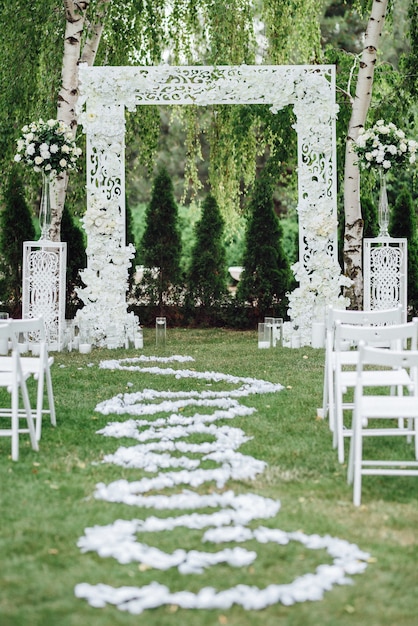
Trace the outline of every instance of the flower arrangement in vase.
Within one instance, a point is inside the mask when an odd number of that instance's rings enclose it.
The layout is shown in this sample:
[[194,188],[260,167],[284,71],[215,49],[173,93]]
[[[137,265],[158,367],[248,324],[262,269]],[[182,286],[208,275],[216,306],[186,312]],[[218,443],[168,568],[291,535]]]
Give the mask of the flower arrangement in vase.
[[359,157],[359,163],[362,169],[375,171],[379,173],[380,183],[379,208],[379,237],[389,237],[388,227],[389,223],[389,207],[387,198],[386,181],[387,174],[394,169],[404,166],[414,165],[416,161],[418,142],[412,139],[407,139],[404,132],[398,128],[391,122],[386,124],[383,120],[378,120],[374,126],[368,129],[360,129],[358,137],[353,145],[353,149]]
[[51,220],[50,187],[51,179],[68,170],[76,169],[76,164],[81,152],[74,141],[71,129],[62,121],[51,119],[47,121],[41,119],[24,126],[21,131],[22,135],[17,141],[17,150],[14,158],[14,162],[20,162],[30,167],[36,172],[41,172],[43,180],[41,204],[39,217],[41,230],[41,239],[48,239]]

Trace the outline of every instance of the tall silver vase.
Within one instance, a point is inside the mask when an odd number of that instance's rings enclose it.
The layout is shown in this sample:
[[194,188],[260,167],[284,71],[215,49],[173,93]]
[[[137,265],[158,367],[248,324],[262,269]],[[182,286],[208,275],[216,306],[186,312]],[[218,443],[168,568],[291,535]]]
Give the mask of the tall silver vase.
[[51,190],[50,185],[51,185],[50,176],[44,172],[42,172],[42,191],[39,215],[39,221],[41,233],[40,240],[50,239],[51,215],[51,203],[50,194]]
[[388,201],[386,183],[386,175],[384,171],[380,171],[380,189],[378,209],[379,233],[379,237],[390,237],[388,230],[389,224],[390,215],[390,211]]

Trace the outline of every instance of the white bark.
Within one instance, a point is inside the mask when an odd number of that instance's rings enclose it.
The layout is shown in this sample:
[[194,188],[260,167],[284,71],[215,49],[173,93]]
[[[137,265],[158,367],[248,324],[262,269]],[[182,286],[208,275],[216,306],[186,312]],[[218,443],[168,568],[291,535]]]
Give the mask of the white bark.
[[[78,97],[78,66],[81,61],[93,66],[103,27],[103,21],[107,6],[112,0],[101,0],[99,10],[96,16],[96,22],[93,26],[87,24],[87,14],[90,4],[90,0],[63,0],[65,10],[66,22],[62,71],[62,84],[58,97],[57,118],[67,124],[72,130],[75,138],[77,127],[77,120],[75,110]],[[51,204],[52,214],[52,223],[50,232],[51,240],[60,241],[60,224],[65,201],[68,179],[68,172],[56,178]],[[88,26],[89,29],[82,52],[81,47],[82,36]]]
[[361,309],[363,304],[363,287],[362,254],[363,224],[360,202],[360,171],[356,163],[357,157],[353,150],[353,142],[357,139],[360,129],[364,127],[371,99],[375,65],[379,41],[382,33],[388,4],[388,0],[373,0],[372,9],[364,39],[364,47],[361,58],[351,118],[349,124],[346,145],[344,185],[345,230],[344,239],[344,273],[353,281],[353,285],[345,294],[350,298],[351,308]]

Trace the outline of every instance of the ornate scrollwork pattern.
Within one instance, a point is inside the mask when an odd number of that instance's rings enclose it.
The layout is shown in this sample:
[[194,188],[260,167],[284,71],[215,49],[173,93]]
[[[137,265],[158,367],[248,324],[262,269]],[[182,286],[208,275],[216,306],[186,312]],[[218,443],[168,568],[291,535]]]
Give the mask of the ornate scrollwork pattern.
[[37,249],[28,248],[29,252],[25,256],[24,279],[24,293],[23,316],[29,318],[43,316],[45,323],[47,340],[51,349],[59,349],[60,343],[60,323],[65,303],[65,299],[61,286],[63,262],[65,267],[65,260],[62,255],[61,246],[57,246],[51,242],[50,246]]
[[[300,261],[292,268],[300,285],[290,296],[289,314],[292,322],[285,325],[284,334],[299,332],[302,345],[310,344],[313,309],[318,300],[325,303],[344,305],[340,288],[348,282],[341,274],[336,252],[336,171],[335,120],[338,108],[335,102],[335,71],[333,66],[225,66],[217,67],[187,66],[177,67],[165,65],[152,67],[80,67],[79,121],[87,135],[88,183],[87,209],[84,224],[88,237],[88,267],[82,276],[87,288],[79,293],[86,306],[79,314],[94,321],[97,326],[96,343],[105,340],[107,323],[114,324],[113,311],[120,315],[124,309],[125,313],[118,321],[122,334],[123,318],[126,313],[125,297],[127,272],[134,251],[124,244],[124,108],[133,111],[138,105],[155,104],[193,104],[200,105],[223,104],[268,104],[273,114],[287,105],[293,105],[296,116],[295,130],[298,134],[299,217],[300,231]],[[120,260],[114,273],[115,255]]]
[[401,278],[402,274],[401,270],[403,263],[403,254],[401,248],[386,246],[371,249],[370,264],[370,300],[372,309],[385,309],[397,307],[401,300]]

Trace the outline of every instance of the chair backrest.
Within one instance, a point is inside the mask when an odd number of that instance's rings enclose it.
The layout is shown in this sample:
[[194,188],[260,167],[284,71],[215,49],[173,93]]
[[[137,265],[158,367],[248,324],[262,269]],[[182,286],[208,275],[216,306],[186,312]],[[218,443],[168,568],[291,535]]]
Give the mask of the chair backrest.
[[360,326],[345,324],[337,321],[335,325],[334,350],[339,353],[348,342],[352,346],[358,346],[361,341],[366,345],[377,347],[386,347],[395,350],[400,350],[405,346],[407,341],[411,341],[409,345],[410,350],[418,350],[418,318],[414,318],[412,321],[402,324],[396,324],[385,326]]
[[0,323],[0,339],[4,339],[8,341],[9,340],[10,328],[9,321]]
[[0,324],[0,340],[4,340],[11,343],[12,350],[14,351],[18,349],[17,342],[17,337],[13,331],[12,333],[11,326],[11,321],[10,319],[6,322]]
[[34,343],[46,343],[46,334],[44,321],[43,317],[38,317],[36,318],[14,319],[10,319],[10,330],[17,338],[21,332],[26,336],[29,342]]
[[377,326],[395,324],[402,324],[403,320],[403,312],[401,306],[384,310],[359,311],[339,309],[329,306],[327,312],[327,329],[333,330],[336,322],[339,321],[344,324],[368,326]]
[[[361,341],[359,344],[359,357],[357,365],[357,388],[359,392],[363,386],[362,377],[364,366],[369,365],[378,366],[384,368],[409,370],[411,378],[413,382],[409,387],[409,395],[413,395],[418,398],[418,350],[391,350],[369,346]],[[402,403],[402,396],[398,396],[398,402]]]
[[[11,342],[11,356],[10,361],[11,365],[11,371],[14,373],[15,377],[14,383],[18,384],[22,380],[23,376],[22,372],[16,335],[11,331],[11,327],[10,320],[8,320],[8,323],[0,324],[0,340]],[[4,371],[9,372],[10,368],[8,366]],[[1,376],[1,370],[0,372],[0,378]]]

